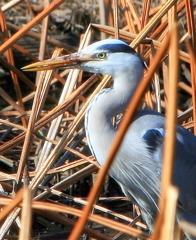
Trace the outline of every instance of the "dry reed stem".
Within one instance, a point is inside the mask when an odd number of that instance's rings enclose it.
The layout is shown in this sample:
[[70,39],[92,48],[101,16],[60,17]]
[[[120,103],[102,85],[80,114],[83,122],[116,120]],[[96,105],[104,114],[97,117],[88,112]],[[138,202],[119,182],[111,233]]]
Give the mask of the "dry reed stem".
[[118,10],[118,0],[113,0],[114,10],[114,22],[115,34],[115,38],[118,39],[119,39],[119,19],[118,15],[119,17]]
[[9,230],[13,223],[16,219],[18,220],[20,219],[17,219],[21,209],[18,207],[14,209],[10,214],[6,216],[6,220],[4,222],[1,226],[0,231],[0,239],[5,239],[5,236],[6,234]]
[[[107,26],[103,26],[99,24],[91,24],[96,30],[103,31],[106,33],[110,34],[114,36],[115,32],[115,29],[113,27]],[[138,36],[134,33],[130,33],[126,31],[122,30],[119,30],[120,36],[120,37],[125,39],[128,40],[132,40],[136,38]],[[161,47],[162,43],[162,42],[155,40],[147,38],[142,40],[141,40],[140,44],[142,43],[148,45],[146,44],[151,44],[153,42],[154,45],[157,50]],[[179,50],[179,55],[180,59],[188,63],[190,63],[190,58],[189,54],[181,50]],[[147,53],[145,56],[146,59],[147,55]]]
[[[24,179],[24,181],[27,181],[27,172],[22,172],[24,171],[26,162],[31,148],[32,140],[35,124],[40,115],[44,101],[50,85],[51,75],[53,71],[52,69],[50,72],[49,70],[46,74],[42,73],[45,75],[40,75],[40,80],[37,88],[35,94],[34,102],[33,103],[31,115],[30,115],[28,127],[25,136],[24,143],[21,155],[17,173],[16,182],[18,184],[20,184],[21,180]],[[53,57],[57,57],[61,51],[60,50],[56,50],[53,55]],[[47,74],[47,79],[46,77]],[[44,89],[45,91],[42,90]]]
[[[133,14],[133,19],[139,31],[141,28],[141,23],[139,14],[133,2],[131,1],[126,1],[126,4],[128,8],[129,6],[129,10],[131,14],[132,16]],[[132,32],[136,33],[136,29],[135,31]],[[129,21],[128,18],[127,21]],[[135,28],[134,25],[133,28]]]
[[[68,227],[72,229],[75,223],[76,222],[69,218],[67,218],[58,213],[45,211],[39,210],[35,210],[35,212],[44,217],[51,219],[56,222],[61,223],[63,225]],[[112,240],[111,238],[106,236],[106,235],[91,228],[85,227],[84,229],[84,233],[93,239],[100,240]]]
[[[40,129],[40,128],[44,126],[49,122],[56,118],[60,115],[65,112],[65,110],[77,100],[81,94],[85,92],[96,80],[94,77],[91,77],[79,87],[71,94],[70,94],[69,98],[65,99],[65,100],[63,103],[56,107],[50,112],[46,115],[40,119],[35,123],[34,131],[36,131]],[[25,133],[22,133],[18,135],[18,136],[7,142],[6,142],[0,146],[0,152],[1,154],[5,152],[22,142],[25,137]]]
[[187,45],[190,56],[191,66],[190,64],[191,70],[192,88],[192,93],[193,107],[193,111],[194,129],[194,134],[196,134],[196,76],[195,78],[196,70],[195,63],[196,65],[195,52],[196,47],[195,44],[195,28],[193,14],[193,7],[191,2],[186,1],[186,7],[187,17],[188,33],[191,37],[192,38],[186,41]]
[[14,0],[10,1],[2,6],[1,9],[4,13],[5,12],[9,10],[11,8],[12,8],[16,5],[23,1],[24,0]]
[[129,33],[130,32],[136,33],[136,31],[132,15],[130,10],[128,10],[127,5],[127,1],[125,0],[121,0],[121,3],[123,7],[125,10],[125,16],[128,26]]
[[176,217],[176,211],[178,196],[178,189],[175,187],[171,185],[170,184],[166,190],[167,191],[166,194],[168,197],[167,201],[165,202],[164,211],[164,220],[163,224],[160,225],[160,236],[157,238],[160,240],[166,240],[164,239],[170,240],[174,240],[175,233]]
[[75,130],[78,125],[81,121],[85,114],[87,108],[89,104],[96,94],[102,90],[108,83],[111,79],[111,77],[109,76],[105,76],[102,80],[100,84],[99,84],[91,95],[83,106],[81,110],[80,110],[75,118],[72,123],[69,130],[68,136],[68,138],[70,138],[69,136],[72,135],[72,134]]
[[187,33],[191,36],[192,40],[192,45],[195,53],[196,49],[196,42],[195,25],[194,14],[193,9],[194,11],[193,2],[194,1],[184,0],[185,4],[186,13],[187,23],[187,31],[188,29]]
[[[105,217],[100,216],[96,214],[90,214],[89,216],[89,220],[105,226],[116,230],[121,231],[127,234],[131,235],[135,237],[139,237],[143,239],[150,240],[149,234],[145,233],[140,230],[126,225],[122,223],[120,223],[114,220],[108,219]],[[82,216],[83,212],[83,211],[72,207],[59,205],[57,204],[45,202],[45,203],[37,201],[33,201],[32,204],[33,209],[38,209],[43,210],[43,209],[51,212],[51,211],[74,215],[80,217]],[[10,203],[10,199],[6,198],[0,198],[1,204],[3,205],[7,205]],[[23,203],[19,205],[23,207]],[[71,238],[74,239],[76,238]]]
[[166,190],[171,183],[172,179],[173,166],[174,154],[176,134],[177,104],[178,76],[179,78],[179,68],[178,45],[178,31],[176,21],[176,13],[175,6],[174,6],[169,13],[171,16],[171,21],[169,17],[170,22],[171,26],[170,31],[172,34],[171,42],[169,50],[169,76],[168,87],[169,85],[168,94],[168,105],[166,109],[166,126],[165,126],[167,134],[165,136],[164,149],[163,158],[163,162],[164,168],[162,172],[162,198],[164,203],[164,195],[167,190]]
[[[139,33],[139,39],[135,34],[120,30],[119,33],[122,38],[130,40],[133,40],[134,45],[138,45],[140,43],[146,44],[146,48],[144,50],[144,55],[148,60],[153,49],[149,49],[151,42],[156,49],[162,49],[163,44],[162,43],[163,39],[165,38],[168,31],[168,25],[172,22],[165,17],[163,22],[159,24],[157,28],[152,31],[152,27],[156,26],[156,21],[153,20],[152,20],[155,15],[158,16],[157,21],[161,20],[162,16],[158,14],[157,10],[162,11],[164,7],[158,6],[154,11],[150,10],[150,18],[152,15],[152,19],[150,20],[151,24],[147,23],[147,27]],[[62,189],[71,185],[75,181],[80,179],[96,170],[96,166],[90,165],[86,167],[79,170],[77,168],[76,173],[72,174],[68,178],[63,181],[59,181],[49,189],[40,186],[39,189],[44,190],[44,192],[36,196],[35,195],[35,199],[46,199],[53,194],[59,196],[63,196],[63,192],[55,188]],[[80,88],[76,90],[76,92],[70,95],[67,100],[66,100],[37,122],[35,124],[33,131],[34,132],[49,123],[55,118],[61,114],[83,94],[83,92],[87,90],[88,87]],[[161,229],[162,234],[159,240],[167,238],[172,240],[171,232],[174,230],[167,230],[169,225],[173,228],[174,217],[176,205],[176,197],[176,193],[174,189],[173,193],[170,192],[165,195],[173,197],[173,201],[170,206],[170,201],[165,201],[165,206],[163,210],[163,219],[167,218],[167,222],[163,222],[165,223],[157,226]],[[194,76],[196,75],[195,65],[195,57],[193,48],[196,44],[190,43],[191,46],[189,50],[189,55],[184,51],[179,50],[179,58],[191,65],[190,66],[192,75],[192,85],[193,91],[186,85],[182,81],[178,85],[180,86],[192,95],[194,104],[195,91],[194,88],[195,80]],[[78,152],[78,156],[84,158],[84,160],[77,160],[72,164],[64,165],[61,167],[49,170],[49,165],[47,170],[39,179],[36,172],[30,172],[30,177],[38,180],[38,182],[33,186],[36,187],[42,178],[50,174],[56,173],[60,173],[67,170],[72,169],[78,166],[82,166],[86,163],[91,161],[83,156],[81,156]],[[106,26],[101,25],[97,24],[91,24],[88,30],[92,32],[95,29],[99,31],[110,34],[114,36],[115,34],[115,28],[109,27],[113,25],[112,13],[111,5],[109,1],[105,1],[105,8],[103,11],[107,12],[108,18],[104,21],[109,23],[110,26]],[[131,2],[125,2],[130,9],[126,9],[127,13],[126,20],[128,24],[124,29],[128,29],[133,28],[132,32],[136,32],[141,26],[140,19],[141,19],[136,8],[133,8],[136,10],[131,10],[131,6],[134,7],[136,6]],[[193,8],[190,8],[191,2],[184,0],[177,4],[177,12],[181,17],[185,14],[184,7],[186,2],[186,16],[187,20],[188,32],[190,33],[194,31]],[[76,128],[79,124],[84,115],[86,107],[91,98],[90,98],[81,110],[73,122],[69,126],[69,130],[67,133],[68,140],[65,136],[64,139],[65,141],[58,145],[62,147],[54,153],[59,154],[61,148],[68,150],[70,149],[62,145],[64,145],[73,138],[73,134],[76,132]],[[12,148],[17,145],[23,141],[25,136],[25,132],[0,147],[0,151],[2,150],[6,151]],[[58,214],[54,213],[50,213],[39,210],[40,214],[41,212],[55,221],[65,223],[69,226],[69,222],[72,222],[71,225],[73,227],[75,223],[71,220],[67,220],[63,217]],[[11,219],[8,218],[5,222],[0,232],[0,237],[4,236],[10,225],[18,214],[21,209],[17,209],[10,215]],[[193,108],[189,107],[189,109],[182,114],[179,118],[179,122],[186,121],[191,117],[193,112],[195,113],[195,105]],[[1,179],[4,181],[7,179],[16,179],[16,174],[7,174],[0,172]],[[21,37],[17,34],[20,33],[25,34],[27,33],[26,29],[20,31],[14,36],[9,39],[9,44],[3,46],[8,47],[12,45],[12,41],[15,42],[15,36]],[[21,107],[17,109],[18,105],[10,98],[5,95],[4,96],[14,105],[4,109],[6,110],[15,108],[22,113]],[[40,138],[39,140],[36,136],[35,141],[35,144],[39,143],[40,139],[51,142],[52,144],[57,145],[57,143],[57,141],[45,138],[46,139]],[[1,63],[5,64],[19,76],[20,71],[14,70],[14,68],[7,63],[6,63],[4,59],[0,58]],[[187,128],[191,128],[196,125],[195,122],[195,116],[194,121],[190,121],[183,124]],[[110,239],[102,234],[98,234],[94,232],[97,239]],[[183,44],[188,34],[189,33],[184,33],[179,42]],[[85,228],[84,232],[88,234],[93,237],[93,230]],[[33,89],[35,89],[34,84],[25,79],[26,83]],[[61,77],[56,74],[56,76],[64,85],[65,81]],[[101,88],[96,88],[94,93],[100,89],[104,86],[106,80],[103,80]],[[53,42],[51,39],[51,43],[61,46],[58,40]],[[33,92],[25,99],[29,99],[35,96]],[[145,8],[143,12],[143,19],[146,14],[145,11],[147,12],[149,8]],[[143,37],[148,35],[154,39],[144,39]],[[34,61],[36,61],[27,51],[26,54]],[[91,38],[90,34],[86,40],[89,44]],[[165,102],[161,100],[160,103],[164,109]],[[35,34],[37,39],[40,39],[40,34]],[[78,112],[79,105],[77,103],[75,109]],[[21,127],[14,123],[13,127],[19,128]],[[170,52],[165,51],[170,57],[172,56]],[[108,226],[112,227],[113,223],[111,221]],[[120,231],[124,228],[121,224]],[[172,1],[164,1],[168,4]],[[84,97],[82,95],[81,99],[85,101]],[[183,227],[187,232],[191,231]],[[101,224],[106,220],[102,219]],[[163,94],[163,90],[161,90],[160,94]],[[10,114],[15,114],[13,110]],[[72,90],[70,87],[69,89],[70,93]],[[42,205],[42,209],[45,203],[45,201]],[[90,86],[90,82],[89,85],[87,84],[84,86]],[[21,49],[21,53],[25,51]],[[178,113],[182,113],[182,111],[178,111]],[[77,155],[77,151],[73,154]],[[164,230],[167,231],[164,235]],[[166,236],[167,232],[170,235]],[[172,66],[169,65],[170,70]],[[41,110],[42,108],[41,103],[40,108]],[[23,113],[30,113],[27,111]],[[20,128],[24,131],[26,129]],[[31,21],[30,23],[36,24]],[[105,11],[107,7],[108,11]],[[168,65],[166,62],[166,68]],[[97,80],[93,80],[94,83]],[[6,225],[9,221],[9,223],[6,227]],[[129,231],[127,234],[131,234]],[[121,4],[123,5],[123,0]],[[29,23],[28,27],[31,25]],[[142,36],[142,31],[144,32]],[[2,46],[0,49],[4,48]],[[92,97],[95,95],[93,93]],[[172,50],[172,47],[169,48]],[[48,97],[52,100],[52,98]],[[7,124],[9,125],[9,121]]]
[[[149,18],[150,6],[151,0],[148,0],[144,1],[142,12],[141,21],[141,28],[139,29],[143,29],[146,25],[147,24],[149,19],[147,18]],[[141,45],[140,48],[140,52],[143,53],[144,53],[145,47],[145,45]]]
[[7,125],[7,126],[11,126],[15,128],[19,129],[23,131],[26,131],[26,128],[18,124],[13,123],[6,120],[0,119],[0,123],[3,123]]
[[[24,104],[22,100],[22,95],[21,90],[19,85],[19,81],[16,73],[12,71],[10,71],[11,76],[13,81],[14,86],[17,99],[18,103],[18,104],[22,109],[24,112]],[[1,9],[0,10],[0,22],[2,31],[4,38],[4,42],[6,42],[8,40],[9,36],[7,27],[5,18],[3,13]],[[13,53],[11,48],[9,48],[6,52],[8,63],[12,65],[15,65],[14,60]],[[26,116],[22,116],[24,117],[21,117],[22,122],[24,127],[27,127],[27,121]]]
[[91,190],[88,197],[88,204],[84,207],[82,216],[78,221],[69,238],[70,240],[73,239],[78,239],[81,233],[83,228],[85,225],[89,214],[98,195],[100,191],[100,189],[105,179],[107,173],[118,150],[123,139],[125,133],[137,108],[138,104],[146,89],[153,75],[167,48],[169,44],[170,36],[168,36],[168,37],[162,46],[162,47],[158,53],[156,54],[154,62],[152,66],[149,70],[146,78],[143,78],[132,98],[132,100],[130,104],[127,109],[127,112],[123,118],[118,129],[115,139],[113,141],[104,165],[100,170],[97,178],[95,183],[91,189]]
[[[31,188],[33,189],[37,187],[38,185],[42,180],[45,175],[45,174],[58,156],[65,145],[70,139],[77,126],[77,125],[81,120],[87,107],[87,105],[85,105],[75,119],[71,125],[69,129],[69,131],[65,132],[58,144],[55,147],[51,153],[41,167],[38,172],[34,179],[32,181],[30,185]],[[105,81],[102,81],[104,82],[99,85],[94,93],[95,95],[104,85],[105,87]],[[108,79],[109,78],[105,78],[106,82]]]
[[139,33],[136,38],[132,41],[131,46],[134,48],[138,46],[139,43],[140,45],[141,40],[142,40],[146,37],[149,32],[158,22],[177,1],[178,0],[168,0],[161,8],[149,21],[146,25]]
[[[48,170],[49,171],[45,174],[48,175],[56,173],[64,173],[64,172],[72,169],[78,167],[80,167],[89,163],[91,163],[97,167],[97,170],[99,167],[97,163],[97,162],[92,160],[91,157],[87,157],[84,155],[78,152],[73,149],[68,148],[70,147],[65,147],[65,150],[69,151],[73,153],[77,156],[83,155],[83,159],[80,159],[76,161],[59,166],[61,167],[56,167],[52,169]],[[0,179],[1,181],[12,180],[16,180],[16,174],[5,174],[5,173],[0,171]],[[31,171],[29,174],[29,176],[30,178],[34,177],[37,173],[36,171]],[[8,160],[7,158],[6,160]]]
[[[37,186],[42,180],[45,174],[50,167],[53,163],[58,157],[61,151],[64,147],[67,142],[68,142],[70,134],[72,134],[75,129],[77,126],[77,124],[73,123],[69,130],[70,131],[65,132],[65,133],[59,142],[55,147],[43,164],[41,165],[40,166],[38,173],[33,180],[30,185],[32,188],[36,188]],[[86,40],[90,39],[91,34],[90,33],[90,28],[88,32],[87,30],[87,34],[84,37],[83,44],[82,42],[82,47],[86,42],[89,43]],[[75,79],[75,83],[74,81],[67,81],[69,85],[70,82],[71,90],[72,90],[75,84],[78,75],[76,75]],[[65,92],[68,96],[70,90]],[[74,70],[75,74],[77,72],[78,74],[78,70]],[[73,80],[72,77],[68,78],[71,80]],[[73,72],[74,71],[70,72],[73,73]],[[61,98],[60,101],[62,101]],[[53,130],[52,127],[51,129]],[[69,75],[71,76],[73,75]],[[60,124],[60,121],[59,122]]]
[[[65,71],[60,74],[60,75],[55,72],[54,75],[55,78],[51,80],[51,84],[53,84],[58,81],[57,80],[61,82],[63,84],[65,84],[65,80],[64,80],[63,76],[66,75],[67,72],[69,72],[69,70],[65,70]],[[20,109],[18,105],[12,100],[12,104],[10,104],[14,106],[15,107],[10,106],[3,108],[0,112],[1,113],[8,111],[14,108],[16,108],[17,111],[17,105],[19,110]],[[24,103],[29,100],[33,98],[35,94],[35,92],[32,92],[26,96],[22,99]],[[55,99],[51,96],[49,94],[45,97],[48,97],[46,98],[52,101],[52,102],[57,103],[56,99]],[[8,100],[7,99],[5,96],[7,96],[7,92],[6,95],[3,92],[2,95],[7,101],[11,98],[8,98]],[[26,113],[21,109],[19,112],[19,113],[24,114]],[[37,61],[38,61],[38,59],[34,57],[34,60]]]
[[[178,86],[185,90],[185,91],[191,95],[192,95],[193,92],[191,87],[186,84],[187,83],[182,82],[178,82]],[[191,65],[192,65],[192,64],[191,63]]]
[[[160,81],[158,73],[158,71],[156,71],[154,75],[153,82],[155,90],[156,106],[156,108],[151,108],[154,109],[159,112],[161,112],[161,100],[160,91],[161,93]],[[152,51],[151,55],[153,56],[150,56],[150,62],[152,62],[155,54],[155,51],[154,46],[152,41],[151,48],[151,53]],[[153,97],[152,100],[153,102]]]
[[[46,48],[47,38],[48,32],[49,20],[49,16],[48,16],[44,18],[42,22],[42,28],[40,44],[39,50],[39,54],[38,59],[41,60],[39,61],[44,60]],[[44,9],[45,9],[50,6],[50,1],[48,0],[44,0]],[[36,87],[39,82],[40,72],[37,72],[36,77],[35,86],[36,84]]]
[[20,79],[21,80],[27,85],[30,89],[35,90],[35,86],[23,73],[14,66],[9,63],[5,60],[4,61],[3,57],[0,57],[0,63],[7,68],[15,73]]
[[141,29],[143,29],[147,23],[148,21],[150,9],[150,6],[151,0],[147,0],[145,1],[144,1],[142,13],[141,22]]
[[91,164],[87,166],[78,171],[77,171],[72,174],[71,174],[66,178],[61,181],[60,181],[56,184],[53,185],[50,189],[46,189],[46,191],[41,193],[42,194],[37,195],[34,199],[39,200],[45,200],[51,196],[52,195],[51,192],[53,189],[58,190],[62,190],[67,188],[72,184],[73,184],[83,178],[87,176],[88,176],[93,173],[98,169],[94,164]]
[[23,204],[21,216],[21,226],[19,234],[19,240],[29,240],[31,237],[31,233],[32,215],[32,210],[31,201],[32,203],[31,191],[27,188],[29,187],[25,187],[23,193]]
[[[166,17],[163,22],[162,20],[162,23],[154,30],[150,36],[150,38],[154,39],[158,38],[158,36],[163,30],[163,29],[167,27],[168,23],[168,19]],[[179,13],[183,10],[185,5],[185,1],[180,2],[177,6],[177,13]]]
[[26,115],[26,112],[12,99],[2,87],[0,87],[0,94],[4,99],[4,100],[10,104],[12,106],[13,106],[14,109],[18,111],[18,113],[20,113],[22,115]]
[[186,44],[190,55],[190,59],[191,65],[190,64],[191,71],[192,87],[192,93],[193,109],[193,122],[194,134],[196,134],[196,58],[194,49],[193,44],[192,46],[193,40],[192,42],[190,38],[186,40]]
[[[108,16],[106,12],[105,3],[105,1],[104,0],[100,0],[99,2],[98,0],[99,6],[99,10],[100,20],[100,24],[107,25],[106,16]],[[105,33],[101,32],[100,33],[100,39],[102,40],[106,38],[106,37]]]
[[105,6],[105,14],[107,18],[106,21],[107,25],[112,26],[114,26],[114,22],[113,9],[113,5],[110,3],[113,1],[109,0],[104,0]]
[[[73,47],[68,45],[69,44],[63,43],[60,41],[53,38],[48,37],[47,39],[47,43],[53,46],[61,48],[67,45],[68,48],[69,46],[69,50],[72,51],[76,51],[76,49],[73,45]],[[29,31],[24,33],[24,36],[28,36],[36,40],[40,41],[41,39],[41,34],[31,31]],[[13,24],[9,22],[7,22],[7,25],[9,29],[15,31],[19,31],[21,28],[16,25]],[[15,46],[15,44],[12,45]],[[37,61],[36,59],[35,61]]]
[[1,211],[0,218],[0,222],[4,220],[13,209],[19,205],[20,202],[21,204],[23,197],[24,189],[21,189],[21,191],[20,189],[13,200],[11,198],[10,201],[9,205],[5,206]]
[[11,37],[3,44],[0,47],[0,52],[4,52],[8,49],[17,41],[27,32],[36,25],[36,24],[47,16],[55,9],[62,4],[65,0],[56,0],[50,4],[48,8],[45,9],[40,13],[33,19],[29,22],[27,23],[25,27],[22,28]]
[[[131,225],[132,226],[134,225],[143,229],[146,230],[147,230],[147,226],[144,223],[140,222],[137,219],[137,222],[135,222],[135,217],[134,219],[125,215],[120,214],[112,211],[112,210],[106,208],[95,204],[94,206],[94,210],[98,210],[102,212],[103,213],[113,216],[115,218],[129,222]],[[65,194],[61,191],[54,189],[47,189],[46,187],[45,191],[46,190],[52,194],[57,196],[61,196],[69,199],[75,202],[75,203],[79,203],[81,205],[86,205],[87,203],[88,202],[80,198],[75,197]],[[44,200],[40,197],[35,197],[34,200]],[[118,197],[119,200],[124,198],[126,197]],[[116,201],[117,197],[109,198],[111,199],[115,199]],[[39,189],[44,189],[44,187],[39,187]],[[100,198],[101,201],[104,198]],[[107,197],[106,199],[108,199]],[[134,221],[134,224],[133,223]]]
[[181,221],[179,224],[180,228],[184,231],[188,233],[189,233],[195,237],[196,237],[196,231],[195,224],[192,224],[185,221]]
[[171,29],[172,35],[170,48],[169,53],[170,51],[169,58],[169,73],[168,102],[166,110],[166,127],[165,125],[166,131],[164,144],[163,159],[162,177],[161,186],[161,195],[159,203],[160,213],[157,221],[155,227],[155,232],[153,238],[156,239],[163,239],[162,237],[167,229],[163,227],[168,225],[164,223],[167,221],[166,211],[164,209],[167,205],[170,200],[170,196],[168,190],[172,183],[172,178],[174,159],[174,153],[176,137],[176,127],[177,111],[176,113],[177,105],[177,97],[178,71],[178,38],[177,27],[174,23],[175,19],[175,8],[170,14],[172,15],[171,19],[173,27]]
[[[36,114],[35,118],[38,119],[40,118],[41,111],[43,110],[43,107],[45,103],[45,101],[47,97],[51,83],[54,71],[45,71],[47,72],[41,71],[39,76],[37,88],[34,97],[34,101],[37,102],[37,112],[35,111],[34,113]],[[55,50],[52,56],[52,57],[56,57],[60,56],[63,50],[64,49],[59,49]],[[33,113],[33,107],[32,109],[32,115]]]
[[[35,210],[38,214],[50,219],[51,219],[56,222],[61,223],[61,224],[66,226],[72,229],[75,224],[75,221],[74,221],[69,218],[65,218],[67,217],[62,216],[62,214],[56,213],[53,212],[53,213],[41,210]],[[85,227],[84,229],[84,233],[93,239],[100,240],[112,240],[111,238],[106,236],[106,235],[91,228]]]
[[[133,226],[138,222],[141,217],[139,214],[137,217],[134,218],[136,219],[132,220],[134,221],[127,225],[129,226]],[[123,235],[123,232],[119,231],[121,232],[117,232],[119,233],[115,235],[112,239],[112,240],[116,240],[117,239]]]
[[[77,82],[79,73],[79,70],[71,70],[68,76],[59,100],[58,104],[61,104],[63,101],[65,99],[70,95],[74,88]],[[52,145],[53,144],[49,142],[45,142],[39,158],[38,164],[36,167],[37,171],[41,167],[44,161],[47,161],[47,157],[48,157],[51,151]],[[63,115],[60,115],[59,117],[52,121],[47,136],[48,139],[54,140],[56,136],[61,122],[63,117]],[[89,27],[84,36],[79,49],[81,49],[88,45],[91,37],[91,30]],[[77,126],[77,124],[71,124],[75,126],[74,130]]]

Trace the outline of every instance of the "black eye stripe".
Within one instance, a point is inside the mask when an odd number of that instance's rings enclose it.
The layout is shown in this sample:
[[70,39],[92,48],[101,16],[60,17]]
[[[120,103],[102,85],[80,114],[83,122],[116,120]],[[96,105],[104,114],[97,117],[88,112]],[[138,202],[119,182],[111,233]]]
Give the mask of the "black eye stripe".
[[129,46],[125,44],[107,44],[103,45],[97,48],[97,50],[101,50],[109,52],[114,53],[118,52],[131,53],[135,54],[137,52],[134,49]]

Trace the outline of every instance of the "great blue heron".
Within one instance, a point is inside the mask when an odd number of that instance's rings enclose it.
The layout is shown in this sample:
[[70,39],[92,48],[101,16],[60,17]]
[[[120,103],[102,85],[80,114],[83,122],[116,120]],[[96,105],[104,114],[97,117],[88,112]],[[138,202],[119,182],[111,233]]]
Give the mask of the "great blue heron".
[[[95,96],[88,107],[85,118],[85,128],[89,147],[99,163],[103,165],[112,141],[115,136],[117,130],[112,123],[112,118],[117,115],[124,112],[134,92],[143,76],[144,66],[143,62],[137,53],[129,45],[119,40],[111,39],[97,42],[87,47],[79,52],[33,64],[23,68],[29,70],[39,70],[50,69],[59,67],[79,69],[94,73],[108,74],[113,77],[114,83],[112,88],[102,90]],[[157,202],[160,195],[160,181],[162,166],[162,153],[163,147],[165,118],[162,114],[153,111],[141,110],[136,113],[135,118],[128,130],[119,151],[109,172],[110,176],[118,182],[126,196],[134,203],[140,207],[143,217],[151,231],[153,230],[153,222],[158,210]],[[196,137],[181,126],[177,124],[176,133],[176,146],[173,179],[173,183],[179,188],[180,192],[178,202],[177,220],[184,219],[196,224]],[[188,239],[193,239],[189,235]]]

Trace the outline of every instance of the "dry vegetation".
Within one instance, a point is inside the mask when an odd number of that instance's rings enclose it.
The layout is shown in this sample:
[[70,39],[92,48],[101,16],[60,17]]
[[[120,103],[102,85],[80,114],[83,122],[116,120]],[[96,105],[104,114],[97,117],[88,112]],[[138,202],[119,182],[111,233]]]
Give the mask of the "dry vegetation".
[[[189,0],[159,0],[154,1],[146,0],[141,1],[133,0],[127,1],[91,0],[75,1],[55,0],[50,4],[48,0],[30,1],[2,0],[0,15],[1,30],[0,63],[0,142],[0,189],[1,193],[0,202],[2,209],[0,216],[0,239],[68,239],[71,229],[75,226],[69,239],[77,239],[82,229],[84,234],[79,239],[129,239],[133,236],[142,239],[173,240],[174,220],[178,192],[171,184],[174,126],[177,114],[177,121],[192,132],[196,134],[195,83],[196,79],[195,38],[194,19],[196,15],[196,2]],[[110,78],[97,75],[90,75],[77,70],[60,70],[56,72],[51,70],[39,73],[24,73],[19,69],[23,66],[36,61],[75,51],[95,41],[109,37],[118,37],[126,41],[140,52],[148,67],[144,78],[130,105],[126,115],[119,129],[120,133],[119,138],[115,140],[107,160],[107,164],[99,173],[99,177],[95,181],[99,168],[87,147],[83,123],[83,116],[90,100],[99,90],[110,84]],[[165,145],[164,169],[162,183],[162,199],[160,203],[161,212],[156,222],[155,231],[152,237],[147,233],[145,224],[141,222],[139,209],[131,206],[116,185],[111,184],[111,180],[107,180],[92,213],[92,207],[105,178],[107,170],[133,114],[139,104],[144,108],[149,108],[166,113],[168,134]],[[195,227],[183,223],[177,230],[176,240],[181,239],[180,232],[183,228],[196,235]],[[91,221],[84,227],[87,218]],[[80,222],[77,222],[77,216],[81,216]],[[87,204],[84,212],[80,209]]]

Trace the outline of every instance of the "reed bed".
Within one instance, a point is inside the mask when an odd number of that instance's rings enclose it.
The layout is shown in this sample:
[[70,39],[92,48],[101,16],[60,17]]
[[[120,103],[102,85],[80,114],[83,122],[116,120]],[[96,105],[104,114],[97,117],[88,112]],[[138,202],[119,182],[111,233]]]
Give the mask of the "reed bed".
[[[195,30],[196,2],[187,0],[152,1],[148,0],[138,1],[133,0],[105,1],[98,0],[72,1],[56,0],[51,3],[47,0],[41,1],[36,5],[27,0],[14,0],[7,2],[3,1],[0,12],[1,34],[0,58],[2,78],[0,92],[2,99],[0,103],[0,144],[0,185],[1,189],[0,202],[1,207],[0,220],[0,239],[87,239],[131,239],[177,240],[184,239],[182,232],[186,231],[196,236],[195,227],[185,221],[176,227],[175,218],[178,194],[178,189],[172,185],[172,173],[175,138],[175,124],[178,123],[196,134],[196,85]],[[20,68],[29,63],[52,57],[56,57],[82,48],[97,40],[116,37],[126,41],[142,55],[146,65],[146,72],[120,124],[117,136],[113,142],[104,166],[100,167],[88,150],[83,123],[83,118],[87,107],[92,98],[103,88],[110,86],[112,79],[108,76],[92,75],[86,74],[78,70],[43,71],[36,74],[22,72]],[[164,149],[162,180],[162,195],[159,203],[160,211],[155,223],[155,230],[152,235],[148,234],[146,225],[141,221],[139,208],[132,206],[115,185],[115,195],[108,190],[113,189],[107,176],[107,172],[117,152],[124,135],[137,108],[152,109],[166,114],[166,128],[168,133],[165,140]],[[66,18],[61,22],[58,18],[59,14],[65,15],[67,12]],[[68,38],[65,32],[65,28],[70,34]],[[60,38],[55,38],[54,34],[58,36],[60,32]],[[25,45],[24,40],[30,43]]]

